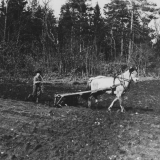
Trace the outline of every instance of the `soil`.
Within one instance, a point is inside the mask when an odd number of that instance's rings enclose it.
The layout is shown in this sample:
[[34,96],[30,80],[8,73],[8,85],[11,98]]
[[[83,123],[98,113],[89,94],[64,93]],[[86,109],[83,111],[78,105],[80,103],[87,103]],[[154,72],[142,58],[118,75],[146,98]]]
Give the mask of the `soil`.
[[45,93],[42,97],[40,103],[36,103],[25,100],[27,96],[32,90],[32,85],[27,83],[14,82],[5,82],[1,81],[0,86],[0,160],[159,160],[160,158],[160,81],[156,80],[138,82],[137,84],[132,84],[124,96],[123,106],[125,107],[126,112],[122,113],[118,110],[120,109],[118,103],[114,105],[112,112],[108,112],[107,109],[114,97],[106,94],[99,96],[99,104],[93,104],[93,108],[87,108],[85,100],[80,99],[78,105],[70,106],[59,108],[53,107],[53,98],[55,93],[63,93],[79,91],[85,89],[84,85],[51,84],[45,84]]

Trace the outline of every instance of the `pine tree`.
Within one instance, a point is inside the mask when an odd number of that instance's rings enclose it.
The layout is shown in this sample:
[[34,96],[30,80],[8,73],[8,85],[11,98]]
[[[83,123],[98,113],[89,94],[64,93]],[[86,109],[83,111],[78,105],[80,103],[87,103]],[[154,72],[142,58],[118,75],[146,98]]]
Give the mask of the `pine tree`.
[[150,41],[149,34],[150,30],[148,27],[149,22],[154,18],[154,12],[157,10],[153,7],[156,6],[152,3],[150,3],[146,0],[138,0],[134,1],[133,0],[129,1],[126,2],[128,2],[128,6],[130,6],[129,10],[131,14],[130,33],[129,46],[128,63],[129,64],[133,62],[131,62],[133,51],[134,53],[134,45],[136,44],[140,44],[145,43]]
[[[129,15],[127,5],[125,1],[119,0],[112,0],[111,3],[105,5],[104,8],[104,13],[106,21],[106,25],[107,35],[110,40],[110,54],[113,59],[113,56],[116,60],[116,57],[120,55],[123,56],[123,55],[125,51],[124,48],[127,46],[124,46],[127,32],[127,26],[129,22]],[[116,52],[119,51],[121,52]]]

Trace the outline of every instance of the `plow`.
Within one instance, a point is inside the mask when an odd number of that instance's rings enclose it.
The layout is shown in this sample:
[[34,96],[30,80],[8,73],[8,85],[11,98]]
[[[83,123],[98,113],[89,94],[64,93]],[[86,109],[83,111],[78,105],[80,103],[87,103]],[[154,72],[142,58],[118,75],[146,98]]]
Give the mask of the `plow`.
[[67,102],[71,102],[72,101],[73,103],[77,103],[78,99],[81,98],[87,101],[89,109],[92,105],[92,99],[96,98],[98,96],[103,94],[107,91],[112,91],[115,89],[113,88],[104,88],[102,89],[85,91],[81,91],[72,93],[65,93],[59,94],[55,94],[54,99],[54,106],[59,107],[66,106],[67,104]]

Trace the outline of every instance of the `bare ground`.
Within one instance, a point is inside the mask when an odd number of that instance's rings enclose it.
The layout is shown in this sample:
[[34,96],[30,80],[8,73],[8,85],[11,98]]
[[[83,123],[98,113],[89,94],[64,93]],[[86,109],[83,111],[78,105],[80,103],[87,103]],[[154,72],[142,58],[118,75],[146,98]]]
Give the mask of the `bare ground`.
[[69,106],[61,108],[56,108],[49,106],[47,101],[48,95],[51,99],[55,93],[62,93],[71,92],[84,89],[84,86],[78,85],[74,86],[70,85],[45,85],[46,95],[42,96],[42,102],[38,104],[31,102],[24,101],[26,97],[32,89],[31,85],[23,83],[17,83],[1,82],[0,87],[0,159],[5,160],[86,160],[160,160],[160,104],[160,81],[152,80],[150,81],[146,81],[131,85],[130,90],[125,95],[123,105],[125,106],[126,112],[121,114],[117,105],[116,104],[111,113],[107,112],[107,107],[113,98],[112,96],[104,95],[99,97],[100,102],[92,109],[86,108],[86,102],[82,101],[78,106]]

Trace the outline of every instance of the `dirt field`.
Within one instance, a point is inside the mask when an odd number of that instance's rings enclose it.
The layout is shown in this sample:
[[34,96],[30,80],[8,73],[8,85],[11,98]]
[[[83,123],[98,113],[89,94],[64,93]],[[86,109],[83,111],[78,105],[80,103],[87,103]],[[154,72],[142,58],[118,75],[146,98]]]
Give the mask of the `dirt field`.
[[54,93],[63,93],[77,91],[85,88],[79,85],[74,86],[58,84],[60,85],[45,85],[45,90],[46,92],[42,99],[41,103],[37,104],[32,102],[25,101],[26,96],[31,92],[33,86],[23,83],[17,83],[1,82],[0,87],[0,160],[159,160],[160,158],[160,81],[147,81],[136,84],[132,84],[129,90],[124,97],[123,105],[125,106],[126,112],[121,114],[117,105],[115,105],[111,113],[107,113],[107,107],[113,98],[106,95],[99,97],[100,103],[92,109],[86,108],[86,102],[82,100],[78,106],[69,106],[61,108],[55,108],[48,105],[49,103],[44,101],[45,99],[53,97]]

